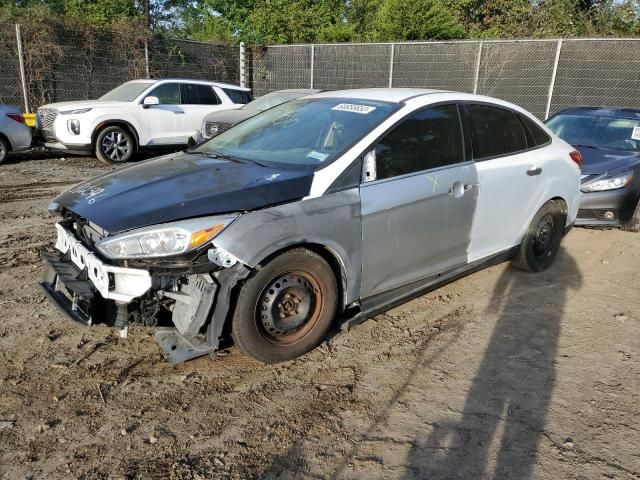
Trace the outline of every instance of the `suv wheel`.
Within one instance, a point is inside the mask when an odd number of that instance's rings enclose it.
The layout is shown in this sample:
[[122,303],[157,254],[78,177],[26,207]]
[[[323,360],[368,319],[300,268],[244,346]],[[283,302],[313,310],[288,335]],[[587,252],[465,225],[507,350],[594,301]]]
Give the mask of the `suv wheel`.
[[128,161],[132,158],[135,148],[135,143],[131,133],[119,126],[109,126],[100,131],[96,139],[95,150],[97,158],[104,163],[123,163]]
[[4,162],[7,158],[9,150],[9,148],[8,144],[4,139],[0,137],[0,164]]
[[533,219],[519,247],[518,252],[512,263],[515,267],[525,271],[536,272],[542,271],[549,267],[557,254],[564,231],[566,216],[560,204],[552,200],[543,205]]
[[245,353],[263,362],[272,363],[290,360],[308,352],[317,346],[324,338],[334,318],[337,307],[337,288],[335,276],[330,266],[318,255],[304,248],[297,248],[278,256],[265,265],[252,277],[243,286],[239,296],[232,321],[232,336],[237,346]]

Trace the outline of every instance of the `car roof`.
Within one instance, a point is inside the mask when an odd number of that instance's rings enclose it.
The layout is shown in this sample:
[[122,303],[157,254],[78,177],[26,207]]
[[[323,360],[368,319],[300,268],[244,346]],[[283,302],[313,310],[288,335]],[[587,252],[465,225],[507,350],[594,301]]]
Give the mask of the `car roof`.
[[300,88],[298,89],[283,89],[270,92],[268,93],[287,94],[298,94],[305,95],[305,94],[309,95],[318,93],[324,91],[321,89],[310,89],[312,88],[306,89]]
[[419,96],[440,93],[445,93],[446,91],[442,90],[413,88],[368,88],[364,89],[354,89],[330,91],[318,93],[313,97],[340,98],[350,98],[354,99],[386,101],[396,103],[400,103],[414,97]]
[[640,110],[623,108],[594,107],[585,106],[581,107],[574,107],[562,110],[556,113],[554,116],[559,114],[568,115],[577,115],[600,116],[631,119],[640,119]]
[[215,82],[211,81],[203,80],[180,78],[163,78],[159,79],[138,79],[132,80],[126,83],[145,83],[152,84],[162,82],[186,82],[216,86],[221,88],[225,88],[243,91],[250,91],[250,89],[236,85],[220,82]]

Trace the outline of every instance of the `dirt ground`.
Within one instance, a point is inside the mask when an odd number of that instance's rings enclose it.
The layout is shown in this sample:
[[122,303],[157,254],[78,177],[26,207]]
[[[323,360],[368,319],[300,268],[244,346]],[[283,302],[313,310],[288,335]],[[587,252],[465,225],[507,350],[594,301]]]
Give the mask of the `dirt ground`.
[[569,479],[640,478],[640,236],[624,232],[575,229],[563,240],[563,247],[553,267],[541,274],[524,274],[504,264],[464,278],[346,332],[338,332],[315,351],[296,361],[270,367],[242,356],[234,347],[171,369],[148,330],[133,328],[125,341],[103,327],[84,329],[71,323],[46,301],[36,285],[41,271],[38,251],[52,242],[55,219],[47,217],[45,207],[56,193],[107,168],[88,158],[47,158],[0,165],[0,478],[68,479],[353,478],[428,479],[450,478]]

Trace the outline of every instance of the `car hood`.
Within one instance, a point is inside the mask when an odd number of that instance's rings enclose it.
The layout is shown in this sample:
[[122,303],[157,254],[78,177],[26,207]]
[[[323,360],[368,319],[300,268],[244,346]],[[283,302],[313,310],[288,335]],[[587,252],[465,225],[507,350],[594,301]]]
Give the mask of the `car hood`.
[[313,173],[309,170],[279,169],[212,158],[197,154],[177,153],[150,160],[100,176],[82,183],[59,195],[54,201],[54,207],[58,209],[66,208],[97,225],[111,234],[135,228],[194,217],[251,210],[299,199],[309,194]]
[[219,111],[210,113],[204,117],[204,122],[215,122],[233,125],[242,121],[255,115],[260,112],[255,110],[242,108],[240,109]]
[[636,152],[599,148],[577,147],[583,159],[582,175],[595,175],[600,174],[623,167],[627,165],[631,166],[640,161],[640,153]]
[[129,103],[128,102],[105,100],[88,100],[86,101],[70,101],[53,103],[41,106],[42,109],[54,109],[61,111],[75,110],[89,108],[122,108]]

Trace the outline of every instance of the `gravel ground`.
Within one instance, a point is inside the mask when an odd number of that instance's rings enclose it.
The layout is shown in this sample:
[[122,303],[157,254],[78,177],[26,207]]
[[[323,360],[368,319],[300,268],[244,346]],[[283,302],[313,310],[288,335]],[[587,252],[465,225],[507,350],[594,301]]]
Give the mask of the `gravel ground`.
[[70,323],[47,302],[36,286],[41,270],[38,252],[53,240],[53,219],[44,210],[51,198],[74,183],[110,169],[89,158],[42,158],[17,160],[0,168],[0,478],[84,479],[327,478],[458,478],[567,479],[640,478],[640,236],[625,232],[575,229],[566,237],[555,265],[542,274],[525,274],[503,264],[472,275],[379,316],[347,332],[337,332],[313,353],[293,362],[269,366],[250,360],[233,347],[172,369],[163,359],[149,331],[133,328],[125,341],[103,327],[84,329]]

